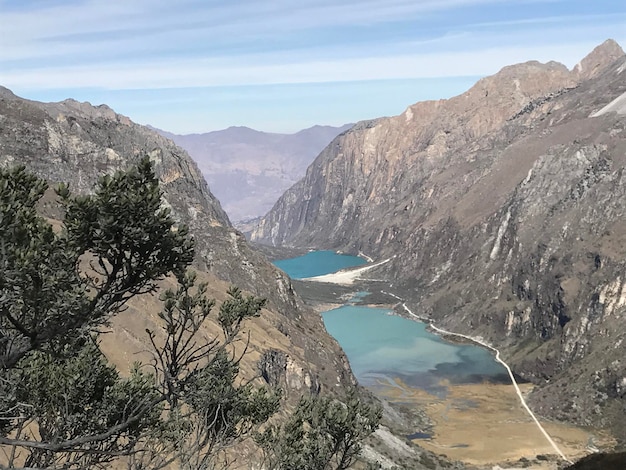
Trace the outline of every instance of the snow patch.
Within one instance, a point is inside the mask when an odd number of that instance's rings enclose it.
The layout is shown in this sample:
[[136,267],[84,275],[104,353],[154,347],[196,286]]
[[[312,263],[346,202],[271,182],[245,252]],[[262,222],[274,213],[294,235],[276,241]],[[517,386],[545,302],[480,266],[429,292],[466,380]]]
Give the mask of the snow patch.
[[503,222],[499,228],[493,248],[490,254],[490,259],[495,260],[500,252],[502,240],[507,229],[511,216],[510,208],[506,214],[505,218]]
[[625,92],[597,112],[591,114],[590,117],[598,117],[607,113],[611,112],[615,112],[618,114],[626,114],[626,92]]

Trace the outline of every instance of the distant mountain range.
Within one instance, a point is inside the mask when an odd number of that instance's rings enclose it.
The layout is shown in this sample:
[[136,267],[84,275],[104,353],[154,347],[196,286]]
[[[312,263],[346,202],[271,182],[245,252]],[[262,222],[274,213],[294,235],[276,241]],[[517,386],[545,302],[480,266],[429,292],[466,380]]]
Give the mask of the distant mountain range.
[[352,127],[351,123],[340,127],[324,126],[316,126],[291,134],[266,133],[246,127],[231,127],[227,129],[200,134],[179,135],[156,129],[162,135],[173,140],[176,144],[185,149],[196,162],[208,182],[212,192],[219,200],[231,220],[237,222],[248,220],[266,214],[284,192],[305,174],[306,169],[323,148],[338,135]]

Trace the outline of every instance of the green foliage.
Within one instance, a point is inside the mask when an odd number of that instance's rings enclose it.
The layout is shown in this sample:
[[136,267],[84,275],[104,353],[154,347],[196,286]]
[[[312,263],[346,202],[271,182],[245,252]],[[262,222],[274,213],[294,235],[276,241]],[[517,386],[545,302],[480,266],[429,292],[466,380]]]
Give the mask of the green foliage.
[[282,426],[271,426],[262,433],[256,436],[257,441],[264,451],[268,468],[279,470],[314,470],[347,469],[354,463],[361,448],[362,441],[377,429],[382,415],[382,410],[361,401],[356,390],[352,388],[342,400],[333,399],[329,397],[312,396],[302,398],[293,414]]
[[94,267],[102,279],[95,280],[96,285],[113,291],[122,300],[136,294],[153,290],[155,280],[171,272],[181,277],[193,258],[193,242],[189,237],[186,227],[173,228],[174,223],[169,209],[162,207],[162,194],[148,158],[144,158],[138,165],[125,172],[119,172],[112,176],[107,175],[101,178],[93,195],[71,197],[66,186],[60,186],[56,193],[62,198],[66,211],[64,222],[69,240],[82,251],[87,251],[98,259]]
[[[34,352],[22,363],[17,375],[19,386],[16,399],[23,404],[19,428],[36,428],[37,434],[42,441],[52,444],[73,441],[78,451],[74,452],[70,444],[57,451],[31,448],[25,462],[25,466],[45,468],[71,461],[78,465],[87,464],[92,466],[110,461],[117,455],[131,449],[147,427],[155,425],[159,420],[161,408],[153,404],[159,401],[154,386],[154,377],[145,374],[136,366],[132,370],[129,378],[122,379],[114,367],[109,364],[94,342],[88,340],[82,345],[72,345],[73,356],[60,359],[43,352]],[[129,423],[119,432],[109,433],[111,429],[127,422],[134,415],[139,418]],[[101,439],[81,442],[82,436],[107,435]]]
[[[183,282],[179,303],[189,312],[199,308],[202,314],[193,318],[192,336],[187,337],[186,325],[175,320],[166,323],[170,337],[185,337],[185,348],[197,343],[192,339],[214,304],[204,296],[206,288],[202,286],[194,296],[187,295],[194,282],[193,275],[183,276],[193,257],[193,243],[185,227],[176,227],[168,209],[162,207],[162,194],[149,160],[145,158],[130,170],[101,178],[92,195],[73,196],[66,185],[60,185],[56,192],[66,213],[62,229],[57,231],[37,213],[37,204],[48,188],[47,184],[21,167],[9,170],[0,169],[0,444],[10,447],[9,466],[20,460],[29,465],[71,468],[92,467],[129,452],[158,434],[171,436],[177,431],[163,419],[166,404],[182,399],[189,390],[203,391],[199,385],[183,388],[169,387],[183,376],[187,379],[206,367],[212,348],[220,344],[216,339],[208,349],[186,349],[191,356],[164,357],[163,367],[148,375],[137,365],[128,379],[121,378],[100,352],[92,336],[135,295],[153,291],[158,280],[172,272]],[[177,306],[166,300],[163,318]]]
[[218,319],[226,337],[233,337],[239,329],[242,321],[247,318],[259,317],[261,308],[266,304],[266,299],[250,296],[244,297],[239,288],[233,286],[229,289],[228,293],[231,298],[225,301],[221,306]]
[[[197,276],[193,273],[188,273],[181,279],[177,290],[167,290],[162,296],[165,308],[159,315],[163,321],[164,340],[160,344],[157,333],[149,331],[155,354],[153,367],[162,386],[162,392],[167,405],[164,415],[164,426],[168,431],[169,451],[179,453],[178,461],[182,468],[196,469],[211,468],[221,449],[225,448],[242,439],[276,412],[280,403],[280,391],[257,387],[249,383],[237,384],[239,375],[239,365],[245,351],[236,358],[232,344],[237,341],[243,321],[248,318],[257,317],[265,301],[253,296],[243,296],[238,288],[229,289],[229,299],[223,302],[216,319],[223,329],[224,338],[203,339],[199,333],[201,327],[209,316],[213,303],[205,298],[206,285],[201,283],[193,293]],[[141,469],[149,460],[151,469],[155,466],[154,459],[159,459],[163,451],[161,438],[157,452],[145,453]]]
[[12,170],[0,170],[0,368],[11,368],[29,351],[38,348],[72,329],[78,318],[86,311],[89,301],[86,296],[85,287],[76,269],[79,252],[68,247],[66,239],[56,235],[49,224],[36,213],[36,204],[47,188],[47,183],[28,173],[22,166]]
[[[36,204],[47,189],[47,184],[21,167],[10,170],[0,170],[0,368],[13,368],[20,359],[31,351],[44,348],[62,350],[64,345],[83,333],[107,322],[110,317],[120,311],[132,296],[154,290],[156,281],[171,272],[181,275],[193,258],[193,243],[184,227],[176,228],[168,210],[161,207],[161,193],[149,160],[145,158],[134,169],[101,178],[93,195],[73,196],[66,185],[61,185],[57,191],[66,210],[63,230],[58,235],[36,211]],[[84,269],[87,262],[93,272]]]

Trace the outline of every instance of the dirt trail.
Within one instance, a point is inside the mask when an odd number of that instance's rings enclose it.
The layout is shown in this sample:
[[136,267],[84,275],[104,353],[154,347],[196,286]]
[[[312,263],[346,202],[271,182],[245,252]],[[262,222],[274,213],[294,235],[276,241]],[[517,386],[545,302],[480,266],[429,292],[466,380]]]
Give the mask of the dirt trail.
[[[522,405],[552,447],[563,460],[569,463],[574,463],[567,458],[545,429],[527,404],[511,369],[500,357],[500,351],[494,347],[485,342],[481,339],[462,334],[451,332],[438,327],[431,323],[429,324],[431,328],[441,334],[449,335],[463,338],[478,344],[495,352],[495,359],[505,367]],[[412,312],[403,301],[401,305],[410,315],[423,321],[424,320]]]

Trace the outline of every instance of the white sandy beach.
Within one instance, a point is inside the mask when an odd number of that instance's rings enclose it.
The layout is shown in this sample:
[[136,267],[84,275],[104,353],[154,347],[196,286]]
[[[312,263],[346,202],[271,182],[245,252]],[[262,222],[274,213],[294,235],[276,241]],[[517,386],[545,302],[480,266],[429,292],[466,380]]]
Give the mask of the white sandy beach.
[[354,281],[358,280],[361,274],[373,268],[386,263],[393,258],[389,258],[382,261],[353,269],[345,269],[334,273],[301,279],[305,281],[311,281],[329,283],[343,285],[352,285]]

